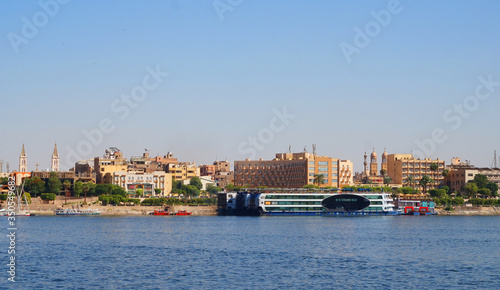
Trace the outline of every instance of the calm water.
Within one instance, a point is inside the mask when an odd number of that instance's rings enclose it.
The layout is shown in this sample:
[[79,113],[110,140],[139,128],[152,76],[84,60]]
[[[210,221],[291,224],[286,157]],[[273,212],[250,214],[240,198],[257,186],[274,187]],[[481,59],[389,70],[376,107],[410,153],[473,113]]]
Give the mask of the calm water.
[[[0,238],[2,273],[0,288],[8,286],[15,288],[129,289],[202,288],[218,289],[307,288],[321,289],[344,288],[416,288],[443,289],[500,288],[500,217],[369,217],[347,218],[320,217],[60,217],[19,217],[17,244],[17,281],[14,285],[6,280],[7,248],[6,233]],[[2,232],[7,233],[7,219],[0,219]]]

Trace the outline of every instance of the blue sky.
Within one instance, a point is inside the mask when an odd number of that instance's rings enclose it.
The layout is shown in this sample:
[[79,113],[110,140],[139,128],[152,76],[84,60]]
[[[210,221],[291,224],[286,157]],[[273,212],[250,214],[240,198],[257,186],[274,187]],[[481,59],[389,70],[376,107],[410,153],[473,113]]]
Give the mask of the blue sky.
[[[478,78],[500,82],[500,33],[499,1],[274,1],[179,1],[73,1],[55,6],[51,0],[44,0],[39,3],[49,3],[49,16],[37,1],[0,1],[0,94],[2,98],[2,136],[0,140],[0,158],[10,163],[10,169],[17,169],[21,144],[25,144],[28,155],[28,170],[34,170],[37,162],[42,170],[49,167],[53,144],[57,142],[64,170],[77,158],[67,157],[73,152],[83,159],[101,155],[107,147],[116,146],[128,157],[143,154],[145,147],[154,155],[172,151],[180,160],[208,164],[216,159],[243,160],[255,152],[251,157],[268,159],[292,146],[293,151],[311,150],[311,144],[317,144],[317,154],[353,160],[356,172],[361,170],[363,153],[375,147],[380,156],[385,146],[389,153],[421,152],[425,156],[443,159],[448,163],[451,157],[458,156],[480,166],[490,166],[495,148],[500,150],[500,137],[497,133],[500,86],[480,88],[479,93],[489,93],[488,98],[478,99],[474,90],[483,83]],[[124,117],[111,106],[140,87],[151,69],[169,73]],[[355,46],[356,27],[369,38],[369,43],[350,56],[350,63],[346,60],[340,44]],[[111,122],[112,130],[93,143],[82,131],[95,132],[102,120]],[[284,107],[293,117],[277,129],[269,124]],[[454,111],[454,103],[469,108],[467,117]],[[390,20],[383,25],[375,19],[373,14],[390,15]],[[213,4],[233,5],[220,16]],[[27,35],[24,18],[38,30]],[[426,142],[437,129],[438,141]],[[255,137],[260,145],[251,145],[249,138]],[[396,7],[398,12],[391,13],[389,7]]]

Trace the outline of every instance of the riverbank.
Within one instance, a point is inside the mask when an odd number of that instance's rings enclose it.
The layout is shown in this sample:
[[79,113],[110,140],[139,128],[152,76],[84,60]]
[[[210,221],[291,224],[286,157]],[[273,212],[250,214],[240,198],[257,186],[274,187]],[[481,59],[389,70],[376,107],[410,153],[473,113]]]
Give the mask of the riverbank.
[[[164,208],[160,206],[110,206],[112,205],[104,206],[93,205],[89,207],[81,207],[81,209],[96,209],[101,211],[101,216],[125,216],[148,215],[155,210],[163,210]],[[190,212],[195,216],[212,216],[217,214],[217,206],[182,206],[178,205],[176,206],[170,206],[169,211],[172,212],[176,212],[180,210],[184,210]],[[30,206],[30,213],[37,215],[55,215],[54,210],[61,208],[72,208],[71,205],[59,206],[52,204],[39,204]]]
[[436,208],[436,212],[440,215],[457,216],[489,216],[500,215],[500,207],[484,206],[454,206],[452,211],[447,211],[442,207]]

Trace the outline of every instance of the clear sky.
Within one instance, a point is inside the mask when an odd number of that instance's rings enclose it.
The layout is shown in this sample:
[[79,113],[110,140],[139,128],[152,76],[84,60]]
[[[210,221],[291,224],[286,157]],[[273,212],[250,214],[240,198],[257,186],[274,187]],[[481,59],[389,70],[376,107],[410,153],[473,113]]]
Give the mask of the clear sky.
[[86,159],[102,155],[106,147],[115,146],[122,150],[126,157],[143,154],[145,147],[154,155],[163,155],[170,151],[181,160],[207,164],[217,159],[242,160],[248,157],[270,159],[292,146],[292,151],[299,152],[317,143],[317,154],[353,160],[356,172],[362,170],[363,154],[375,147],[379,157],[386,146],[388,154],[418,152],[425,156],[443,159],[448,163],[454,155],[480,166],[490,166],[495,148],[500,150],[500,137],[498,133],[500,100],[500,1],[267,1],[261,0],[68,1],[0,1],[0,70],[1,120],[0,159],[10,163],[11,170],[17,169],[22,143],[26,146],[29,171],[39,162],[41,169],[49,168],[53,145],[57,142],[63,170],[73,166],[77,158]]

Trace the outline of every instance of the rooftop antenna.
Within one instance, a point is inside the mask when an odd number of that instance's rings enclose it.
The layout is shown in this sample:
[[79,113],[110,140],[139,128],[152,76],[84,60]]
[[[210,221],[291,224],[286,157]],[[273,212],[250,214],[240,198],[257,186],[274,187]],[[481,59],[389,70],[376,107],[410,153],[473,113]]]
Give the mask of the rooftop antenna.
[[496,150],[494,150],[494,156],[491,166],[493,168],[498,168],[497,157]]
[[8,161],[6,164],[7,169],[7,173],[11,172],[10,171],[10,165]]
[[289,145],[289,151],[288,149],[289,153],[292,153],[292,147],[293,146]]
[[4,160],[0,160],[0,173],[3,172],[3,166]]
[[307,150],[305,145],[304,148],[304,153],[307,153]]
[[313,154],[315,157],[316,155],[316,144],[312,144]]

